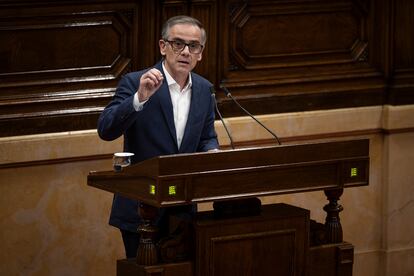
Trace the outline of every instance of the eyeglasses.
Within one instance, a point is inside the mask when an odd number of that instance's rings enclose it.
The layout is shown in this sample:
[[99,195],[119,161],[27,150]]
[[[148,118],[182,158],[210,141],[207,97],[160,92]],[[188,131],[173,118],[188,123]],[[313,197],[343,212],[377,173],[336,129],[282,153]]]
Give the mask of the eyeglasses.
[[189,52],[193,54],[198,54],[202,52],[203,47],[204,46],[199,43],[196,42],[186,43],[184,41],[180,40],[164,40],[170,44],[174,52],[179,53],[180,53],[184,50],[186,46],[188,46]]

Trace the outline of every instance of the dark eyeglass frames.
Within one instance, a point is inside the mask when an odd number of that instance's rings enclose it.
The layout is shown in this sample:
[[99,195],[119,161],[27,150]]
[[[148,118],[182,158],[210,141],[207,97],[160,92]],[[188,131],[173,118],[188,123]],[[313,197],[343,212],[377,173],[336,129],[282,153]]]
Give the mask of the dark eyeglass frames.
[[184,50],[185,47],[188,46],[189,52],[193,54],[198,54],[202,52],[203,47],[204,46],[199,43],[195,42],[185,43],[184,41],[180,40],[165,40],[165,42],[167,42],[170,44],[172,48],[175,52],[179,53]]

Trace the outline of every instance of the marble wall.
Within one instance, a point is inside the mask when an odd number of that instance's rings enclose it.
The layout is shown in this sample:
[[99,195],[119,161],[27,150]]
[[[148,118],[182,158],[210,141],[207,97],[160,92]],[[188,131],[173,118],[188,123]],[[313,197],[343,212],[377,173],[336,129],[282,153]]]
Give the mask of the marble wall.
[[[110,154],[122,148],[122,141],[106,142],[99,140],[95,130],[27,136],[0,138],[0,245],[0,275],[115,275],[117,259],[123,258],[122,242],[118,231],[107,224],[112,197],[109,193],[87,186],[86,179],[88,172],[94,170],[111,170]],[[354,276],[373,276],[414,275],[414,168],[414,106],[378,106],[372,107],[305,112],[260,116],[260,120],[277,133],[284,143],[297,143],[360,138],[370,138],[370,186],[346,189],[340,201],[344,208],[341,217],[345,240],[355,245]],[[312,218],[324,222],[325,214],[322,208],[327,202],[322,192],[313,192],[304,194],[264,197],[262,203],[284,202],[310,209]],[[236,143],[263,142],[270,143],[271,136],[263,130],[249,118],[241,117],[225,119]],[[217,121],[217,129],[221,144],[226,146],[229,142],[221,123]],[[199,209],[209,209],[212,204],[201,204]]]

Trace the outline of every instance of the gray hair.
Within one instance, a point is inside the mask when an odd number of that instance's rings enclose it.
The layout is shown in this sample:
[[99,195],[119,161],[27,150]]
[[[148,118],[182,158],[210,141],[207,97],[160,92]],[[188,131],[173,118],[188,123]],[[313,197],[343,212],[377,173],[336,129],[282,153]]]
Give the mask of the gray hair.
[[207,39],[206,31],[200,21],[192,17],[183,15],[178,15],[180,16],[176,16],[172,17],[165,22],[162,28],[161,36],[163,40],[168,40],[169,38],[169,32],[171,27],[178,24],[187,24],[199,27],[201,31],[201,39],[200,44],[204,45]]

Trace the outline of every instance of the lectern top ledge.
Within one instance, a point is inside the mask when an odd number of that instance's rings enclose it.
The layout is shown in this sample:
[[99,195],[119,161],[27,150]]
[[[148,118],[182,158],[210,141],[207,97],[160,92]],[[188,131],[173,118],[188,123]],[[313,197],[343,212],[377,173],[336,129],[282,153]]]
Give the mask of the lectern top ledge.
[[125,168],[120,172],[107,171],[91,172],[88,176],[88,185],[139,200],[155,207],[161,207],[210,201],[280,194],[332,189],[368,185],[369,167],[369,139],[355,140],[250,148],[201,153],[172,155],[155,157]]

